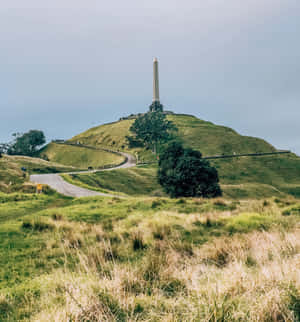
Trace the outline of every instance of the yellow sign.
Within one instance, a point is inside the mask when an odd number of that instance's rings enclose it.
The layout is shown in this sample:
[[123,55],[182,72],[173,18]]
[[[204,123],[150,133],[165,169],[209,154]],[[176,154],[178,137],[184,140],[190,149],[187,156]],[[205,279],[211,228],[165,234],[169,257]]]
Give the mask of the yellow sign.
[[43,187],[42,184],[37,184],[37,189],[38,191],[42,191]]

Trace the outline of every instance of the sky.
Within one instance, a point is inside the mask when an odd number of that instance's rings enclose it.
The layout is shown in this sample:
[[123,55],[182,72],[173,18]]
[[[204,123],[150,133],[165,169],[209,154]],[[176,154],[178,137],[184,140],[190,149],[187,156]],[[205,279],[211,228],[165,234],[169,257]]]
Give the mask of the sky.
[[109,1],[93,0],[53,0],[49,1],[31,0],[11,0],[0,3],[0,142],[10,141],[12,133],[38,129],[45,131],[47,139],[67,139],[91,127],[116,120],[123,116],[148,110],[152,100],[152,57],[158,57],[159,63],[161,101],[167,110],[194,115],[202,119],[233,128],[241,134],[263,138],[279,149],[289,149],[300,155],[300,0],[294,0],[128,0],[113,0]]

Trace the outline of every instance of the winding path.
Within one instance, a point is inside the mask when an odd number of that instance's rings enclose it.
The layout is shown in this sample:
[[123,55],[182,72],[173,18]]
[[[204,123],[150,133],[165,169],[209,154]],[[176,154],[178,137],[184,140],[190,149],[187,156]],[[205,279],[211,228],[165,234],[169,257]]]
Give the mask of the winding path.
[[[37,175],[30,175],[30,181],[34,183],[45,184],[51,187],[51,188],[64,195],[74,197],[100,196],[116,197],[116,195],[107,194],[83,188],[77,186],[69,183],[64,180],[59,174],[41,174]],[[97,170],[80,171],[76,172],[68,172],[63,174],[92,173],[102,171],[108,171],[118,169],[131,167],[136,166],[136,162],[135,158],[131,155],[123,152],[118,153],[122,155],[128,160],[123,164],[115,167],[105,169]]]

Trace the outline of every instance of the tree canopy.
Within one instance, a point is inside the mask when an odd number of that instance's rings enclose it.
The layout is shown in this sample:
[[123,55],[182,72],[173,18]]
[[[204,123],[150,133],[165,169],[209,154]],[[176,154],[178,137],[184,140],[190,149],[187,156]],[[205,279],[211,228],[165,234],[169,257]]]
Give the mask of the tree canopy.
[[208,161],[202,158],[202,154],[198,151],[184,148],[179,142],[173,142],[168,146],[160,156],[159,163],[158,178],[165,191],[173,197],[213,197],[220,196],[222,193],[219,184],[219,177],[216,169],[210,165]]
[[13,142],[9,144],[8,145],[6,149],[8,154],[13,155],[23,155],[30,156],[34,155],[38,148],[42,145],[46,143],[46,141],[45,136],[43,132],[38,130],[30,130],[29,132],[22,134],[18,133],[12,134],[15,138]]
[[149,107],[150,112],[158,112],[156,111],[162,112],[163,110],[163,106],[160,102],[154,101]]
[[129,142],[133,142],[138,143],[138,142],[147,148],[151,148],[152,150],[156,151],[158,145],[166,142],[173,137],[172,132],[177,130],[176,126],[172,122],[167,120],[166,115],[160,111],[153,112],[149,112],[137,118],[130,128],[130,130],[134,135],[134,137],[128,137]]

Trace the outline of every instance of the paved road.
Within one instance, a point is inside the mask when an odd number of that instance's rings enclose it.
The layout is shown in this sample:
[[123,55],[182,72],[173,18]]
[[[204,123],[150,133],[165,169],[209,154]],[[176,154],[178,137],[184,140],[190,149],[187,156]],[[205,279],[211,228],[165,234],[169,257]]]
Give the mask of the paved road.
[[[39,175],[30,175],[30,181],[34,183],[46,184],[58,192],[67,196],[75,197],[100,196],[106,196],[113,197],[117,195],[107,194],[79,187],[74,185],[67,182],[58,174],[41,174]],[[106,169],[99,170],[95,170],[76,172],[69,172],[65,174],[86,173],[93,173],[101,171],[108,171],[123,168],[127,168],[132,167],[136,165],[136,160],[132,155],[125,153],[120,152],[126,159],[127,157],[127,162],[119,166],[114,167]]]

